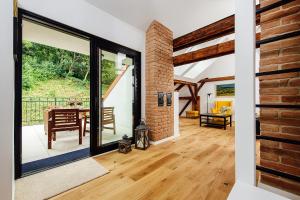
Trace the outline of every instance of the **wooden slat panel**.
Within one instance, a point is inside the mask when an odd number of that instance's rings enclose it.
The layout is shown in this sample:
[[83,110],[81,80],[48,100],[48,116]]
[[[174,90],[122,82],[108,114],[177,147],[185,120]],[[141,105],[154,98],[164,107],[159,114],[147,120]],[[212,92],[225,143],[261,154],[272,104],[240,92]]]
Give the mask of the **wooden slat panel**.
[[62,125],[68,126],[71,125],[69,126],[74,125],[72,126],[76,125],[76,122],[57,122],[59,123],[55,123],[55,127],[60,127],[58,126]]
[[53,130],[63,130],[68,129],[68,130],[72,128],[76,129],[77,126],[78,128],[79,118],[79,110],[77,109],[53,109],[52,112],[52,117],[50,120],[52,121],[53,119]]
[[[113,110],[114,112],[114,107],[106,107],[102,108],[102,125],[114,124],[114,115]],[[115,128],[104,127],[103,128],[113,129]]]
[[107,121],[106,120],[102,121],[103,126],[104,125],[111,124],[113,123],[113,120]]
[[73,126],[75,125],[71,126],[60,126],[50,129],[53,131],[61,131],[74,130],[78,130],[79,126]]
[[70,120],[66,119],[64,120],[55,120],[55,124],[62,123],[76,123],[77,121],[77,119],[74,119]]

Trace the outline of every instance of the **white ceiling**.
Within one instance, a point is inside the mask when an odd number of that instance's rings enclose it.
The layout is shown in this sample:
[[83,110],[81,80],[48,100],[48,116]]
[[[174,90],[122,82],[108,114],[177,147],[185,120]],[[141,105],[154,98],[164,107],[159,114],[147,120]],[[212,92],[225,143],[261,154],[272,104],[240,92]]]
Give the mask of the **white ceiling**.
[[177,37],[214,22],[230,15],[234,13],[234,0],[85,0],[88,2],[106,12],[138,28],[145,31],[149,25],[154,19],[162,23],[173,31],[175,37]]

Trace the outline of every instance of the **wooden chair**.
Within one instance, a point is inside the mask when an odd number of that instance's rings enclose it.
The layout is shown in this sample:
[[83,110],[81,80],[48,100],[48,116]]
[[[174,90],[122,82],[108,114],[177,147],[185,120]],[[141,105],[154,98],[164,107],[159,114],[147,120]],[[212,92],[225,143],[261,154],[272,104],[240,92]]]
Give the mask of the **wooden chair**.
[[90,115],[89,114],[85,114],[84,117],[84,121],[83,136],[87,135],[86,134],[86,132],[90,132],[90,130],[87,130],[86,126],[87,128],[87,126],[85,125],[90,124]]
[[[109,129],[113,130],[114,134],[116,134],[115,123],[114,107],[103,107],[102,110],[102,130],[105,129]],[[104,125],[109,125],[107,124],[111,124],[114,126],[112,127],[108,127]]]
[[[110,129],[114,131],[114,134],[116,134],[115,122],[114,107],[103,107],[102,110],[102,125],[101,130],[106,129]],[[83,136],[85,136],[85,133],[90,131],[86,128],[87,123],[88,124],[90,124],[90,117],[89,115],[85,115],[84,117],[84,121]],[[107,125],[112,123],[113,127],[108,127],[103,125]]]
[[82,129],[81,120],[79,117],[79,110],[77,109],[52,109],[50,115],[50,117],[48,121],[48,149],[52,149],[52,140],[56,142],[56,132],[63,131],[71,131],[78,130],[79,132],[79,144],[82,144]]

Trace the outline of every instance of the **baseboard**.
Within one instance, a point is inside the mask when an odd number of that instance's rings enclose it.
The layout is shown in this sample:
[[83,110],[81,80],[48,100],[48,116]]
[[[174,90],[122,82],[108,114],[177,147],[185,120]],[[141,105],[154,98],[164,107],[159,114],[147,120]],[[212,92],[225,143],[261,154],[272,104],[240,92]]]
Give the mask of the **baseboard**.
[[263,183],[259,182],[257,186],[260,188],[261,188],[274,193],[279,195],[283,196],[292,200],[300,200],[300,196],[297,195],[283,190],[267,185]]
[[101,156],[112,153],[118,151],[118,149],[114,149],[109,151],[108,151],[104,153],[102,153],[92,156],[91,157],[95,158]]
[[179,135],[177,136],[173,136],[175,135],[169,137],[156,141],[150,141],[150,144],[155,145],[156,145],[169,141],[173,140],[179,137]]

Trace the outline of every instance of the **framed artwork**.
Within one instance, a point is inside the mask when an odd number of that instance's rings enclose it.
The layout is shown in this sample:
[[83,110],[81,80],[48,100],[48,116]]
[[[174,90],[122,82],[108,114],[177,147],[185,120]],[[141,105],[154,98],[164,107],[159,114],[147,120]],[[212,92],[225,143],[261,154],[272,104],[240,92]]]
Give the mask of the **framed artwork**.
[[168,93],[166,93],[167,101],[167,106],[171,106],[172,104],[172,93],[170,92]]
[[158,92],[158,104],[159,108],[160,106],[164,106],[164,93],[162,92]]
[[224,84],[216,85],[216,96],[219,97],[226,97],[231,96],[229,97],[235,96],[235,84],[233,83],[231,84]]

